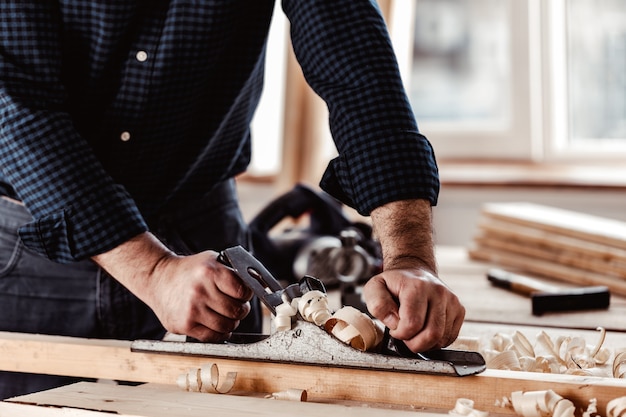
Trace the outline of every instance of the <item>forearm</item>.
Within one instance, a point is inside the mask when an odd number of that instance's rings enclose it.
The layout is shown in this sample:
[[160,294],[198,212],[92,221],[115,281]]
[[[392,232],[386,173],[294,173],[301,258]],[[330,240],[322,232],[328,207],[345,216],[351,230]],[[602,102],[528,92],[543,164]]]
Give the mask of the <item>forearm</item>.
[[454,341],[458,334],[465,314],[465,310],[458,298],[437,276],[432,229],[432,217],[430,203],[426,200],[401,200],[380,207],[371,212],[375,231],[382,243],[384,269],[382,273],[372,278],[363,289],[363,294],[371,314],[381,320],[390,330],[390,335],[404,341],[411,351],[418,352],[447,346]]
[[147,231],[125,242],[113,249],[93,257],[91,259],[104,269],[129,290],[145,302],[150,305],[154,286],[153,278],[158,277],[157,271],[166,260],[177,256],[161,243],[155,236]]
[[430,202],[426,200],[403,200],[389,203],[373,210],[371,216],[376,237],[380,240],[383,254],[383,266],[385,270],[390,268],[417,267],[423,268],[436,275],[437,269],[434,253],[434,246],[432,226],[432,211]]

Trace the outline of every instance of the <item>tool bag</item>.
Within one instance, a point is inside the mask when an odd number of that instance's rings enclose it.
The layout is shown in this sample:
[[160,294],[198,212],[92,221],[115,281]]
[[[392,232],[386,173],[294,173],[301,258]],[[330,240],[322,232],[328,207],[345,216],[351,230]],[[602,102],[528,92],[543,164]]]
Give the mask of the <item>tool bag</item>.
[[[341,284],[360,284],[381,271],[382,259],[380,244],[372,236],[372,227],[364,222],[352,222],[342,210],[342,204],[324,192],[317,192],[303,184],[297,184],[292,190],[280,196],[270,203],[250,222],[251,240],[254,254],[277,279],[286,283],[296,282],[305,275],[310,275],[320,279],[327,288],[337,287]],[[274,230],[278,224],[286,218],[295,220],[295,226],[289,225],[280,230]],[[304,221],[308,216],[308,224]]]

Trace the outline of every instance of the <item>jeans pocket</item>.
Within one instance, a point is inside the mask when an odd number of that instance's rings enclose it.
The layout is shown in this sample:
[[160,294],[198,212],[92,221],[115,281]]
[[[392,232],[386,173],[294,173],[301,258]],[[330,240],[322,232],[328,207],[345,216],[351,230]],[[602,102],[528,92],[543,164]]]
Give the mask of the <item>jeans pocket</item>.
[[23,246],[17,234],[17,230],[11,228],[7,225],[0,223],[0,278],[8,275],[15,266],[23,249]]

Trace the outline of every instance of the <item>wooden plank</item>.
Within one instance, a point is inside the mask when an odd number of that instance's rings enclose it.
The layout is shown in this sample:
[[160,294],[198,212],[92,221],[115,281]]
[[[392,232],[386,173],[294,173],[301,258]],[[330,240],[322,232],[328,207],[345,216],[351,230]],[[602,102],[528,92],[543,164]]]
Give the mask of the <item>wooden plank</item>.
[[[231,417],[267,416],[272,417],[283,415],[321,417],[332,415],[351,417],[401,417],[416,416],[415,411],[392,409],[388,407],[373,407],[366,404],[327,404],[308,402],[279,401],[241,393],[226,395],[186,392],[174,386],[157,384],[147,384],[134,387],[83,382],[51,390],[14,398],[4,403],[0,402],[0,414],[4,417],[18,417],[41,416],[40,411],[48,412],[55,409],[55,414],[43,414],[47,416],[63,416],[72,415],[88,417],[117,415],[149,417],[198,417],[227,415]],[[424,411],[419,413],[419,417],[440,417],[444,414]],[[16,411],[9,415],[6,409]]]
[[177,377],[191,368],[196,368],[209,363],[216,363],[222,373],[233,371],[238,373],[235,390],[250,392],[269,393],[295,388],[306,390],[313,402],[326,402],[330,400],[345,400],[447,409],[460,397],[473,398],[477,408],[490,412],[511,414],[513,410],[503,410],[495,405],[497,401],[517,390],[531,391],[550,389],[571,400],[579,407],[585,407],[591,398],[597,398],[600,413],[603,413],[607,402],[626,392],[626,380],[491,370],[469,377],[450,377],[399,372],[336,368],[331,364],[327,367],[261,362],[130,352],[130,343],[80,339],[50,336],[0,333],[0,370],[30,372],[169,384],[173,384]]
[[491,235],[485,234],[474,237],[474,244],[481,248],[499,250],[530,257],[536,259],[576,268],[610,276],[620,280],[626,280],[626,264],[613,264],[607,261],[589,256],[583,253],[574,253],[565,251],[557,248],[536,246],[526,242],[505,237]]
[[522,225],[529,225],[543,230],[590,241],[626,249],[626,223],[621,221],[536,204],[519,202],[521,203],[489,203],[484,205],[481,211],[483,216]]
[[612,293],[626,295],[626,281],[606,275],[541,260],[531,257],[496,249],[476,246],[469,249],[469,255],[473,259],[516,268],[520,270],[580,285],[604,285],[608,287]]
[[626,264],[626,250],[606,245],[588,241],[584,239],[556,234],[552,232],[549,232],[526,225],[520,225],[504,221],[493,219],[483,220],[478,225],[480,232],[486,235],[510,239],[517,242],[524,242],[531,245],[552,250],[560,249],[564,251],[594,258],[598,258],[610,263],[622,265]]
[[[110,414],[89,410],[78,409],[69,407],[49,407],[18,403],[4,402],[0,402],[0,415],[3,417],[110,417]],[[116,414],[116,417],[138,417],[125,414]]]

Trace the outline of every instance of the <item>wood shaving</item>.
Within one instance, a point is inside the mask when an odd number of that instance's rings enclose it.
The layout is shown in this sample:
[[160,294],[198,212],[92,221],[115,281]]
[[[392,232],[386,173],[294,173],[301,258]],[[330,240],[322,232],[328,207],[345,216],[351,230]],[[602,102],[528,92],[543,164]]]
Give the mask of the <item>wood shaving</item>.
[[194,392],[217,393],[224,394],[230,392],[235,383],[237,374],[236,372],[228,372],[225,378],[220,381],[219,372],[217,365],[212,363],[198,368],[190,368],[187,373],[179,375],[177,379],[177,385],[182,389]]
[[549,416],[556,417],[574,417],[575,407],[571,401],[562,397],[550,389],[545,391],[527,391],[529,392],[516,391],[511,394],[511,404],[517,415],[525,417],[545,417]]
[[[572,401],[563,397],[551,390],[546,390],[542,391],[517,391],[512,393],[510,397],[503,397],[502,401],[497,400],[495,405],[504,408],[512,408],[517,415],[523,417],[572,417],[580,415],[582,417],[599,417],[597,406],[597,400],[594,398],[590,399],[586,410],[581,410],[577,411]],[[607,404],[607,417],[626,417],[626,397],[620,397],[609,401]]]
[[460,336],[454,341],[455,349],[459,350],[474,351],[481,351],[481,339],[477,337]]
[[290,301],[285,293],[282,296],[283,303],[276,307],[276,315],[274,318],[274,325],[275,331],[284,331],[292,329],[292,319],[298,312],[297,305],[299,298],[291,301]]
[[626,417],[626,396],[622,397],[619,397],[612,400],[607,403],[607,417]]
[[291,317],[296,314],[293,310],[297,304],[297,311],[303,319],[322,327],[329,333],[343,342],[361,351],[371,350],[380,344],[383,334],[382,330],[373,319],[352,306],[345,306],[332,314],[328,304],[327,295],[319,290],[306,292],[303,296],[290,301],[283,299],[283,303],[276,308],[277,314],[274,320],[276,331],[291,329]]
[[[545,331],[541,331],[536,337],[535,346],[520,332],[516,331],[511,335],[503,333],[496,333],[485,347],[478,351],[485,357],[488,368],[493,369],[514,370],[531,372],[554,373],[606,377],[626,378],[626,350],[614,356],[612,374],[609,368],[612,355],[612,350],[604,346],[606,332],[604,328],[598,327],[599,339],[594,345],[588,344],[584,338],[559,336],[555,339],[551,338]],[[461,345],[466,342],[460,340]],[[457,348],[459,344],[452,345]]]
[[482,417],[487,417],[489,412],[478,410],[474,408],[474,401],[466,398],[458,398],[454,408],[448,412],[450,415],[457,416]]
[[319,326],[323,326],[331,316],[331,311],[328,304],[327,294],[321,291],[316,290],[307,292],[301,297],[297,299],[298,310],[303,319],[307,321],[312,322]]
[[382,341],[383,332],[370,317],[353,307],[349,306],[344,306],[332,315],[325,323],[324,328],[340,340],[359,350],[363,351],[370,350],[377,346]]
[[624,349],[616,352],[612,367],[612,373],[613,377],[618,378],[626,378],[626,349]]
[[582,417],[592,417],[597,416],[597,400],[594,398],[589,401],[589,404],[586,410],[582,413]]
[[300,389],[291,389],[283,391],[276,392],[266,396],[265,398],[272,399],[293,401],[306,402],[307,400],[307,391]]

